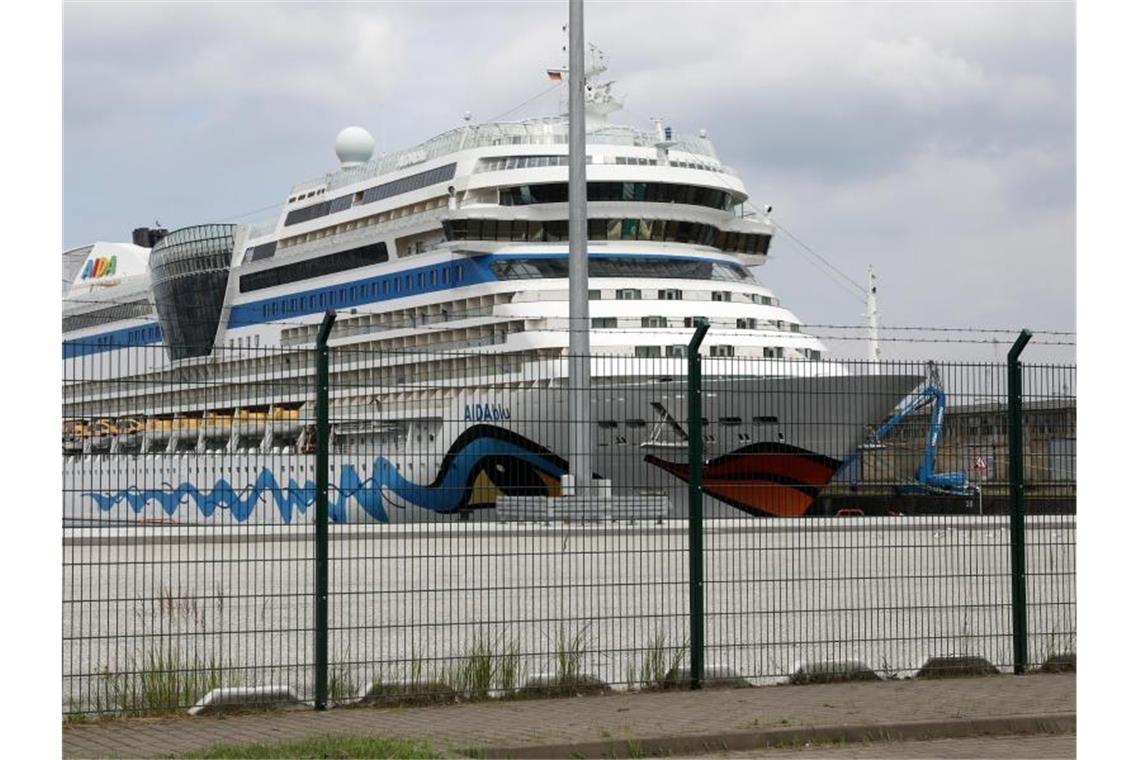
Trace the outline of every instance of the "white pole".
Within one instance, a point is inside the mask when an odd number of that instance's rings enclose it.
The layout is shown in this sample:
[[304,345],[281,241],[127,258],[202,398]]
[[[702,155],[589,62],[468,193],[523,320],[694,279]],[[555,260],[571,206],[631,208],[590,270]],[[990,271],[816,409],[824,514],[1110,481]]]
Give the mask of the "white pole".
[[877,279],[871,266],[868,266],[867,311],[869,337],[869,357],[874,369],[878,369],[881,356],[879,340],[879,330],[877,300]]
[[584,95],[585,91],[584,55],[583,0],[569,0],[569,189],[568,196],[569,218],[569,348],[568,367],[571,386],[570,423],[573,429],[569,465],[576,495],[586,496],[592,483],[591,447],[592,419],[590,404],[590,360],[588,279]]

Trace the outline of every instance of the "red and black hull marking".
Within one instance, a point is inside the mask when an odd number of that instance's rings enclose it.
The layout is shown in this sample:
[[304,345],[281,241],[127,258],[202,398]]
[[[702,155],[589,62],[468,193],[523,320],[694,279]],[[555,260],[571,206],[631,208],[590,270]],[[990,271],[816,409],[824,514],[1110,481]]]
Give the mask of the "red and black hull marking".
[[[762,516],[799,517],[808,513],[821,489],[828,484],[841,463],[835,459],[783,443],[765,442],[750,445],[708,461],[703,470],[703,490],[709,495],[750,514]],[[670,462],[649,454],[645,461],[687,482],[689,478],[689,463]]]

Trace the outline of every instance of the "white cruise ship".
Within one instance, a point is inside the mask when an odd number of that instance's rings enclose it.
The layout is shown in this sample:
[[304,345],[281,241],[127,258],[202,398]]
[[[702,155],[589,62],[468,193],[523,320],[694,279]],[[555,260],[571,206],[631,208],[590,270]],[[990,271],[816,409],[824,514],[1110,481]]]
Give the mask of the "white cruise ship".
[[707,136],[681,137],[665,126],[643,130],[608,123],[619,102],[598,78],[605,64],[592,50],[586,107],[592,421],[566,419],[568,327],[567,118],[464,125],[409,149],[376,157],[367,131],[349,127],[336,138],[339,169],[291,189],[279,218],[252,226],[217,224],[135,232],[133,243],[99,243],[64,253],[65,287],[63,314],[64,519],[75,522],[304,521],[314,494],[312,346],[325,311],[338,312],[332,335],[331,519],[388,521],[503,516],[510,497],[559,497],[571,424],[591,425],[595,476],[633,514],[683,515],[686,495],[685,348],[698,316],[713,324],[702,346],[705,362],[706,465],[704,479],[707,515],[804,515],[843,459],[920,379],[912,376],[855,375],[820,360],[826,349],[752,272],[766,257],[773,229],[763,216],[743,212],[749,195],[737,174],[722,164]]

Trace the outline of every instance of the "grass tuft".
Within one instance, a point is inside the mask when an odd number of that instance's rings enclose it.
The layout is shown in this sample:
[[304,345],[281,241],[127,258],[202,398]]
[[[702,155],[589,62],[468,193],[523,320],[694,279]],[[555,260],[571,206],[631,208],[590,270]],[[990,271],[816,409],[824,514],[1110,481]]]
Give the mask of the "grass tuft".
[[677,675],[684,660],[688,647],[687,639],[679,648],[674,649],[668,646],[664,632],[659,631],[644,650],[638,671],[632,663],[626,673],[629,684],[645,690],[663,689],[677,686]]
[[585,674],[585,662],[590,644],[589,626],[586,625],[571,634],[564,628],[559,629],[555,655],[556,659],[556,675],[559,685],[571,685],[579,682]]

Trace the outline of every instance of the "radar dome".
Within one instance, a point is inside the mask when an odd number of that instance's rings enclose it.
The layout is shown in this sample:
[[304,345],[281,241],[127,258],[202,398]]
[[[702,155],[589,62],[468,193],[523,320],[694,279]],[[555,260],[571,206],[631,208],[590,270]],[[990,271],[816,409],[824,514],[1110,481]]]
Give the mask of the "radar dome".
[[344,129],[337,135],[335,143],[335,151],[343,169],[362,165],[371,159],[375,143],[373,138],[367,130],[357,126],[351,126]]

